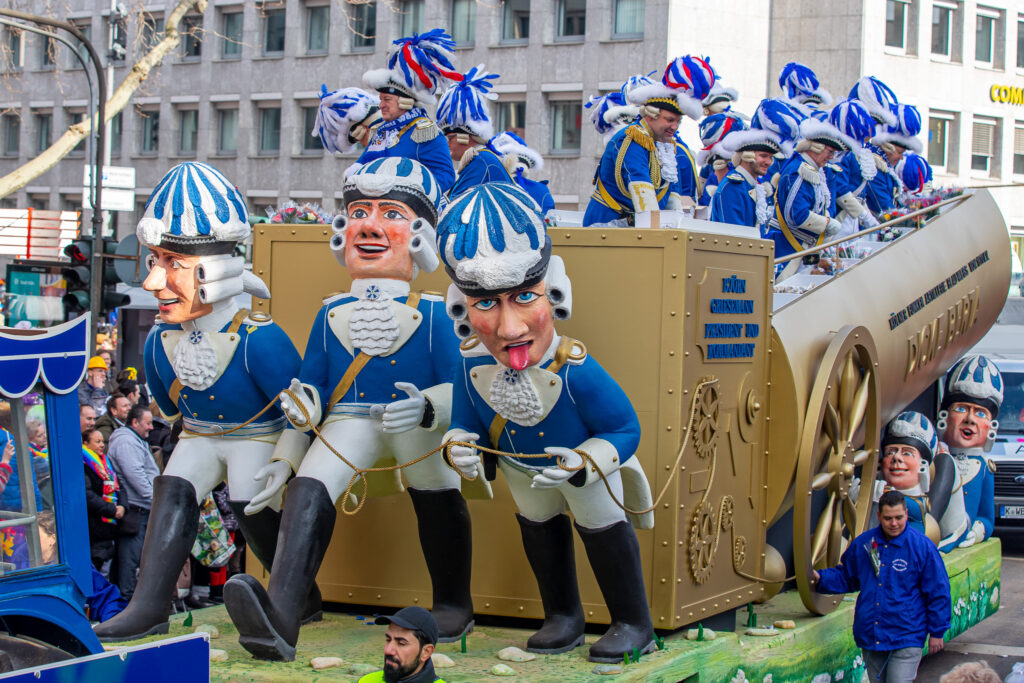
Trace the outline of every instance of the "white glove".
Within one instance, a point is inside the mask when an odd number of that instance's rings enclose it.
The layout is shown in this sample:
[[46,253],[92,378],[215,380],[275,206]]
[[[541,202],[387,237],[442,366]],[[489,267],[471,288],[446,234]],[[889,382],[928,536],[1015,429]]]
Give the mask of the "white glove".
[[957,546],[961,548],[966,548],[974,545],[978,541],[979,540],[973,529],[969,530],[964,540]]
[[834,218],[829,218],[823,235],[827,238],[835,236],[842,228],[842,223],[838,220]]
[[859,221],[862,228],[869,229],[878,226],[879,222],[875,216],[870,211],[866,210],[859,216]]
[[280,502],[280,495],[291,473],[291,467],[287,461],[274,461],[260,469],[254,476],[254,481],[261,481],[265,480],[264,489],[250,500],[244,509],[245,515],[251,515],[260,511],[276,499]]
[[[315,411],[315,406],[308,396],[299,379],[293,378],[288,388],[294,398],[284,391],[279,394],[281,408],[286,417],[295,428],[301,430],[307,430],[316,425],[310,425],[306,415],[313,416]],[[304,415],[300,406],[306,409],[306,414]]]
[[[549,467],[542,470],[540,474],[534,476],[530,488],[545,489],[554,488],[561,485],[574,475],[577,471],[568,471],[559,467]],[[544,450],[547,454],[558,457],[565,468],[574,470],[583,464],[582,456],[571,449],[562,447],[546,447]]]
[[848,491],[848,497],[850,501],[856,504],[859,498],[861,486],[861,481],[860,477],[852,477]]
[[398,389],[408,394],[410,398],[395,401],[386,405],[381,416],[382,428],[385,433],[401,433],[412,429],[420,425],[423,419],[426,402],[426,398],[415,385],[405,382],[396,382],[394,386]]
[[985,538],[986,533],[984,524],[980,521],[975,521],[972,525],[971,531],[975,534],[977,542],[982,542]]
[[[483,473],[483,465],[481,459],[475,448],[464,446],[452,446],[450,450],[452,463],[467,479],[474,480]],[[449,436],[448,441],[476,442],[479,438],[479,434],[459,431],[454,431]]]

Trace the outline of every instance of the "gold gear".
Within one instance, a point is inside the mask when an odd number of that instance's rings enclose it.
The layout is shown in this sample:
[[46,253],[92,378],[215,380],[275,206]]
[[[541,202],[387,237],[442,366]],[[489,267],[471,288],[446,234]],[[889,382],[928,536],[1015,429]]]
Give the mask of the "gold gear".
[[742,567],[746,558],[746,542],[745,537],[739,536],[734,540],[733,559],[734,568],[738,569]]
[[694,434],[694,449],[699,458],[707,458],[716,451],[719,429],[719,397],[716,385],[708,385],[702,391],[697,401],[698,410],[694,418],[693,430]]
[[732,527],[732,518],[734,506],[732,497],[727,495],[723,497],[720,509],[720,525],[722,531],[729,531]]
[[702,584],[709,578],[714,558],[714,549],[716,542],[716,526],[713,510],[707,502],[701,502],[697,507],[694,512],[690,527],[689,544],[688,553],[691,576],[696,583]]

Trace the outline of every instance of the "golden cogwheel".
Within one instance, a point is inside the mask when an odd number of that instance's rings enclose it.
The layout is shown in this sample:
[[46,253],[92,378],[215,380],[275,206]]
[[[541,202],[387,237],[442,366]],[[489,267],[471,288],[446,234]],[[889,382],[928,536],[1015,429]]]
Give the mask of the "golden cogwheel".
[[694,581],[699,584],[704,583],[710,575],[713,559],[716,536],[716,522],[712,508],[707,502],[701,502],[695,510],[690,527],[688,555],[691,574]]
[[733,499],[731,496],[725,495],[722,500],[720,510],[720,523],[722,531],[729,531],[732,526],[734,506]]
[[746,542],[745,537],[739,536],[734,540],[733,559],[734,568],[738,569],[742,567],[745,561],[746,555]]
[[706,458],[712,455],[716,450],[719,430],[719,397],[716,385],[708,385],[703,388],[697,400],[697,410],[694,416],[693,433],[694,449],[699,458]]

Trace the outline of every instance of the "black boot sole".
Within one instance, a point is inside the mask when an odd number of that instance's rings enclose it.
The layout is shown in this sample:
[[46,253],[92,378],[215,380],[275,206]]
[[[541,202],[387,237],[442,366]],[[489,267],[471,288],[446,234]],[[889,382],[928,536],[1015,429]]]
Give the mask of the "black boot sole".
[[[632,649],[615,656],[596,656],[592,654],[588,656],[588,661],[598,663],[622,663],[625,654],[630,654],[632,657]],[[654,641],[652,640],[639,651],[642,656],[654,652],[656,646]]]
[[105,643],[113,643],[129,641],[140,639],[152,635],[157,635],[168,634],[169,630],[169,622],[164,622],[159,624],[154,625],[144,632],[138,634],[122,636],[113,636],[98,637],[99,641]]
[[239,633],[239,644],[258,659],[276,661],[295,661],[296,648],[279,636],[263,609],[259,600],[252,588],[240,581],[230,581],[224,586],[225,603],[230,616]]
[[437,643],[450,643],[459,641],[464,636],[474,631],[475,620],[470,620],[463,630],[458,634],[446,636],[439,636]]
[[552,648],[538,648],[527,646],[524,651],[539,654],[558,654],[571,651],[572,650],[583,645],[585,641],[585,637],[582,633],[576,640],[569,644],[564,646]]

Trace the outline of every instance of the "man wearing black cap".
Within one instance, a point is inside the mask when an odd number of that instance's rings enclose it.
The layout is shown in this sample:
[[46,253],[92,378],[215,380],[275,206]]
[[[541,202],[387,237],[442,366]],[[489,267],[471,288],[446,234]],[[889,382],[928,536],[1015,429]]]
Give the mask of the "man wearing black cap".
[[379,625],[388,624],[389,626],[385,634],[384,667],[382,671],[375,672],[362,677],[358,683],[376,683],[380,682],[393,683],[431,683],[443,680],[436,676],[431,658],[438,638],[438,627],[434,618],[428,610],[417,606],[411,606],[402,609],[393,615],[378,617],[375,623]]

